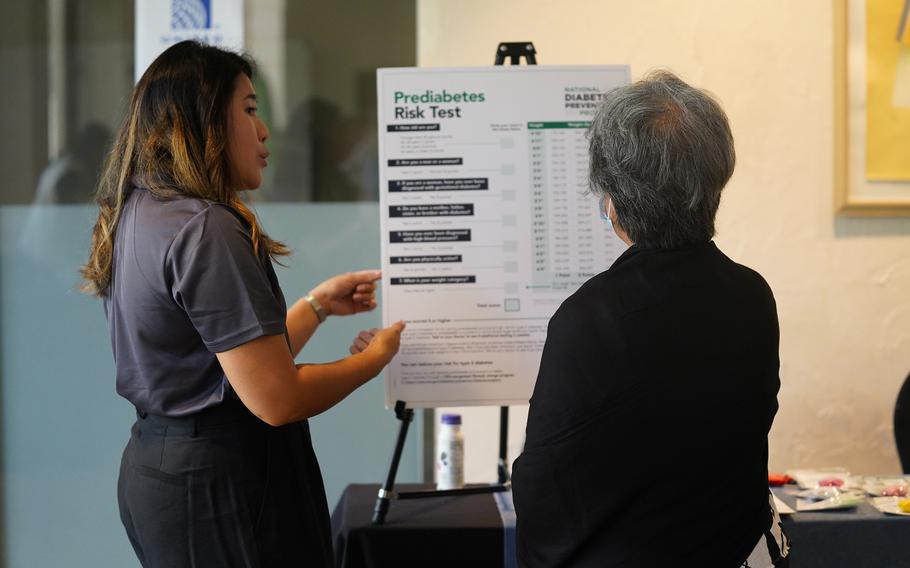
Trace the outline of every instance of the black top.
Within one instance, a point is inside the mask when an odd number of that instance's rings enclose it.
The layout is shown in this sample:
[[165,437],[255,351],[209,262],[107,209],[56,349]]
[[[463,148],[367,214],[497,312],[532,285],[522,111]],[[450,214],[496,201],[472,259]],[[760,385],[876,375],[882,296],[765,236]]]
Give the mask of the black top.
[[123,209],[116,229],[112,283],[104,302],[115,359],[118,392],[145,413],[163,416],[184,416],[215,405],[233,394],[215,355],[261,336],[286,333],[286,304],[271,263],[265,254],[255,255],[246,222],[230,207],[194,198],[159,199],[143,188],[133,189]]
[[563,303],[551,320],[529,414],[525,450],[514,464],[513,485],[520,562],[526,566],[740,566],[770,523],[767,477],[767,435],[778,407],[776,397],[779,387],[778,324],[773,293],[759,274],[730,260],[710,242],[677,250],[647,250],[632,246],[606,271],[591,279]]

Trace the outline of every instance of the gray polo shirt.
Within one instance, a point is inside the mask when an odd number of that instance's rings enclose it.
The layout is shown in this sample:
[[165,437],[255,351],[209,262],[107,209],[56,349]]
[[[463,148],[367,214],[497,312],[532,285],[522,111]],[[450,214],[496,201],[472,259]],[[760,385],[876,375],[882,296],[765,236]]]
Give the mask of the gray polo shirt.
[[140,188],[135,188],[126,202],[116,229],[112,282],[104,303],[115,360],[117,391],[142,411],[162,416],[183,416],[218,404],[227,397],[235,397],[215,355],[262,336],[286,334],[286,304],[269,257],[254,253],[246,222],[229,207],[186,196],[163,200]]

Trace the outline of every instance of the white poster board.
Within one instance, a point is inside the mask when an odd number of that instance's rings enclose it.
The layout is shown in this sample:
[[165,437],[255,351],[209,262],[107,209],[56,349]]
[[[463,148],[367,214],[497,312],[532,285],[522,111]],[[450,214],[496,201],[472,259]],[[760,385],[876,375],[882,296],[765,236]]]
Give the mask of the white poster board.
[[168,47],[181,41],[192,39],[238,52],[244,48],[244,27],[243,0],[135,0],[135,59],[134,78],[137,83],[153,60]]
[[380,69],[377,76],[379,137],[382,279],[382,309],[384,326],[401,319],[407,322],[399,353],[386,370],[386,405],[402,400],[414,407],[524,404],[532,394],[548,322],[560,303],[588,279],[607,268],[626,247],[599,216],[597,201],[588,191],[587,127],[604,92],[629,81],[629,66],[506,66],[483,68]]

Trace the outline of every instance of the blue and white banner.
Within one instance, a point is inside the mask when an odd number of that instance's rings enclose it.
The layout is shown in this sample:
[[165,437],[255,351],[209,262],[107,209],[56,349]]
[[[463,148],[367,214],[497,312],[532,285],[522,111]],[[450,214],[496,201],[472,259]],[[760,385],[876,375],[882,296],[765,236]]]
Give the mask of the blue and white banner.
[[136,83],[152,61],[169,46],[184,40],[193,39],[209,44],[237,51],[243,50],[244,44],[244,25],[243,0],[135,0],[135,70],[134,75]]

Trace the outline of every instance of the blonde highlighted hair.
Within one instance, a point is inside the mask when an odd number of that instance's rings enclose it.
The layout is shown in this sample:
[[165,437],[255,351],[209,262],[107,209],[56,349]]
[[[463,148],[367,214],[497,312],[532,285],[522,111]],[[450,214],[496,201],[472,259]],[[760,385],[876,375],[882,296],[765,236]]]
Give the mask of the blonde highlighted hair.
[[252,79],[253,67],[250,61],[238,54],[192,41],[184,41],[168,48],[150,66],[134,89],[128,111],[106,163],[96,195],[99,213],[93,232],[90,258],[80,271],[84,279],[83,290],[98,296],[106,296],[111,282],[114,239],[121,211],[133,188],[139,184],[161,199],[190,196],[226,205],[234,209],[249,224],[252,244],[256,253],[265,250],[272,259],[290,254],[285,245],[268,237],[262,230],[255,215],[241,200],[229,174],[228,141],[228,109],[237,79],[241,73]]

